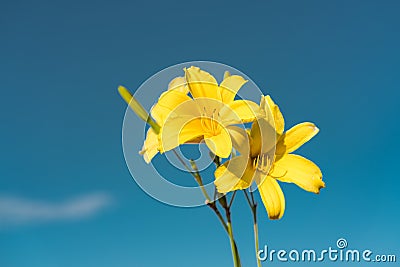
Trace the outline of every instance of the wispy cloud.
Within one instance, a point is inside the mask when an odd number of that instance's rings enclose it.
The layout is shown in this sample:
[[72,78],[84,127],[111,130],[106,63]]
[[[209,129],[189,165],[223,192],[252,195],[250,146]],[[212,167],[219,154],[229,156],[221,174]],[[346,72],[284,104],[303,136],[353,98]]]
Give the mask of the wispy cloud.
[[101,193],[93,193],[74,198],[69,199],[62,202],[40,201],[35,199],[31,199],[15,196],[0,196],[0,226],[25,224],[30,223],[35,223],[79,219],[86,218],[94,215],[103,210],[111,204],[113,200],[109,194]]

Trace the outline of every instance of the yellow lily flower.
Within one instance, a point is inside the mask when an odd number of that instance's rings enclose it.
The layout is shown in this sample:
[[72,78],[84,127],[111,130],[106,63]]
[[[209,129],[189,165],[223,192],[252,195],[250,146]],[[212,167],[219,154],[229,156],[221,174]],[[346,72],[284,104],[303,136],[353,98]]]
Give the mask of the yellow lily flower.
[[[246,100],[233,100],[240,88],[247,82],[243,77],[226,73],[225,77],[220,86],[213,76],[197,67],[192,67],[184,69],[187,88],[191,96],[182,93],[178,93],[167,92],[165,97],[161,97],[156,106],[152,110],[152,115],[156,118],[163,118],[159,138],[160,144],[159,149],[161,153],[168,151],[182,144],[189,142],[198,142],[204,139],[207,146],[214,154],[223,158],[229,157],[232,150],[232,143],[242,128],[233,125],[255,121],[260,107],[256,103]],[[168,111],[163,109],[167,107],[171,108]]]
[[[293,152],[317,134],[319,130],[313,123],[307,122],[301,123],[293,127],[284,133],[284,119],[279,108],[269,96],[263,97],[259,106],[264,107],[266,114],[268,106],[272,112],[274,127],[271,120],[266,117],[253,123],[251,130],[247,132],[250,143],[242,143],[236,148],[242,150],[241,155],[233,158],[216,169],[215,174],[215,184],[219,193],[225,193],[236,190],[247,189],[254,180],[260,192],[261,198],[270,219],[279,219],[283,216],[285,208],[285,202],[284,195],[277,181],[290,183],[294,183],[303,189],[310,192],[319,193],[320,189],[325,187],[319,167],[309,160],[299,155],[291,154]],[[276,140],[276,147],[268,140]],[[273,157],[269,152],[274,150]],[[262,137],[260,133],[267,135]],[[245,138],[240,139],[245,141]]]
[[[190,99],[191,98],[187,95],[189,91],[187,87],[185,77],[177,77],[170,82],[168,86],[168,90],[162,94],[159,98],[157,103],[153,106],[150,112],[152,116],[160,127],[164,125],[167,117],[174,109],[182,103]],[[142,154],[146,163],[150,163],[153,157],[159,152],[160,142],[159,133],[156,133],[152,127],[150,127],[147,132],[146,137],[142,149],[139,153]]]
[[213,76],[197,67],[193,66],[185,70],[185,77],[177,77],[171,81],[166,92],[161,95],[156,104],[152,107],[150,120],[148,119],[149,115],[142,109],[126,88],[120,86],[119,90],[122,97],[144,121],[156,123],[157,132],[154,127],[149,128],[141,152],[147,164],[159,152],[165,152],[185,143],[199,143],[204,139],[207,145],[214,154],[224,158],[230,155],[236,137],[240,138],[239,133],[242,129],[233,125],[254,121],[257,115],[259,108],[256,103],[246,100],[234,100],[238,91],[247,81],[239,75],[230,75],[227,71],[220,86]]

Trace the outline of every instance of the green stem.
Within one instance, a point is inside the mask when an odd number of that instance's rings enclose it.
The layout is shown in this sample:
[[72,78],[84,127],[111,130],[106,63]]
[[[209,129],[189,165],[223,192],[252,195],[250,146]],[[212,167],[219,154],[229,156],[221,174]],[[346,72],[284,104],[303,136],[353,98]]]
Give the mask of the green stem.
[[246,199],[249,205],[252,212],[253,218],[253,227],[254,235],[255,249],[255,253],[257,264],[258,267],[261,267],[261,262],[259,258],[258,259],[259,243],[258,225],[257,222],[257,203],[255,202],[253,192],[250,192],[251,198],[251,200],[249,197],[246,190],[243,190],[244,193],[246,197]]
[[207,202],[211,202],[210,196],[208,194],[204,187],[204,185],[202,181],[202,179],[197,166],[194,160],[192,158],[190,161],[192,169],[194,170],[194,175],[193,175],[196,181],[199,185],[201,190],[207,201]]
[[229,236],[229,230],[224,218],[223,219],[222,215],[218,209],[215,203],[216,202],[210,202],[206,204],[214,211],[221,223],[225,230],[228,234]]
[[235,198],[236,194],[237,191],[234,191],[232,195],[231,199],[228,206],[230,208],[232,206],[234,198]]
[[[174,154],[179,160],[182,164],[195,179],[199,185],[203,194],[206,199],[206,203],[214,212],[216,214],[224,229],[227,233],[229,237],[231,246],[232,255],[234,263],[234,267],[241,267],[241,263],[237,246],[233,236],[233,233],[231,221],[230,207],[232,204],[233,200],[232,198],[228,206],[227,204],[226,196],[221,196],[218,200],[221,205],[225,210],[226,214],[227,222],[225,220],[219,210],[216,204],[215,199],[215,195],[212,202],[207,192],[204,187],[201,176],[199,172],[196,164],[194,160],[190,160],[191,168],[186,163],[175,150],[173,150]],[[221,164],[218,157],[218,163],[215,164]]]
[[255,247],[256,256],[257,264],[258,267],[261,267],[261,262],[258,256],[259,246],[259,240],[258,227],[256,215],[256,206],[255,206],[253,214],[254,221],[254,225],[253,227],[254,231]]
[[[231,213],[230,209],[233,202],[233,200],[236,194],[236,190],[232,196],[231,200],[228,205],[226,195],[224,195],[218,198],[220,205],[224,208],[227,221],[227,225],[229,238],[230,239],[231,249],[234,265],[234,267],[241,267],[241,263],[238,249],[234,238],[233,233],[231,218]],[[213,160],[217,168],[221,165],[221,161],[219,157],[218,156],[214,156]]]
[[230,239],[232,256],[233,257],[234,267],[241,267],[241,264],[239,255],[237,247],[234,239],[232,225],[231,220],[231,216],[230,207],[228,206],[224,206],[225,209],[227,221],[228,233]]
[[241,265],[239,256],[238,252],[237,247],[234,240],[232,227],[231,222],[228,221],[227,226],[228,226],[228,230],[231,246],[232,255],[234,264],[234,267],[240,267]]
[[172,151],[181,163],[186,169],[194,178],[199,185],[204,196],[205,197],[207,202],[211,202],[211,200],[207,192],[204,187],[201,176],[200,175],[196,164],[194,160],[190,160],[190,162],[192,166],[192,168],[189,167],[186,163],[176,151],[174,148]]

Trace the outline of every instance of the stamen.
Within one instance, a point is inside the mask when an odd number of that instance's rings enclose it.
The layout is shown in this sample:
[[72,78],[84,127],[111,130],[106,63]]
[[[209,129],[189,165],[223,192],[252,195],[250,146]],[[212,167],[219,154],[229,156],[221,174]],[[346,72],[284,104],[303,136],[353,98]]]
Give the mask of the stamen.
[[214,109],[212,113],[211,122],[211,128],[214,133],[216,130],[215,119],[215,115],[216,109]]
[[253,162],[253,168],[254,168],[261,172],[266,173],[268,172],[268,169],[272,162],[270,158],[267,154],[262,154],[264,155],[258,155]]
[[205,129],[207,128],[206,121],[205,121],[207,117],[206,111],[206,107],[204,105],[203,107],[203,111],[201,115],[201,124],[204,129]]

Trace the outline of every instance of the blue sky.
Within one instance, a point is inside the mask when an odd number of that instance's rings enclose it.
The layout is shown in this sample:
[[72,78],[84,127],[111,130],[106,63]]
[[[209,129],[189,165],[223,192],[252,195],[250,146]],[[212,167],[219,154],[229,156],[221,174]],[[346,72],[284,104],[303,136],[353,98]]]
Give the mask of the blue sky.
[[[397,191],[400,184],[397,171],[400,127],[398,121],[400,42],[398,13],[400,6],[398,1],[262,1],[252,3],[231,1],[165,1],[161,2],[103,1],[1,1],[0,16],[0,89],[0,119],[2,123],[0,143],[0,267],[93,266],[229,266],[231,262],[228,240],[215,217],[206,207],[189,209],[171,207],[158,202],[142,192],[131,178],[123,157],[121,142],[121,132],[125,106],[117,94],[116,88],[120,83],[136,89],[150,76],[168,66],[187,61],[208,60],[229,64],[247,74],[264,92],[272,95],[281,108],[288,127],[303,121],[314,121],[322,132],[298,152],[317,163],[322,169],[327,186],[318,196],[303,191],[293,185],[283,185],[287,203],[285,217],[279,221],[268,221],[265,210],[259,209],[261,245],[266,244],[276,249],[307,248],[323,249],[334,244],[339,237],[345,237],[352,248],[367,248],[380,253],[399,253],[399,200]],[[234,207],[234,226],[244,266],[254,266],[252,230],[249,211],[243,198],[239,196]],[[324,263],[330,267],[341,263]]]

